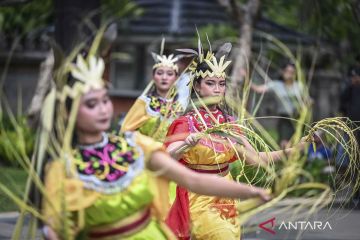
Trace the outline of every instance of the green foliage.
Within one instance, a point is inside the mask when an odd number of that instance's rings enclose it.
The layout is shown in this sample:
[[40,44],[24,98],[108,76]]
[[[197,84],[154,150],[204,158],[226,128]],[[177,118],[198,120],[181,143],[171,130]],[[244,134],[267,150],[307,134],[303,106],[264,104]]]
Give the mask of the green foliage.
[[[198,29],[200,37],[202,41],[204,48],[208,48],[207,41],[207,35],[211,43],[213,43],[220,40],[222,41],[226,40],[224,41],[236,42],[238,37],[238,33],[236,29],[233,27],[229,25],[223,24],[219,24],[213,25],[215,24],[210,24],[206,26],[199,29]],[[198,37],[196,35],[192,41],[193,46],[197,46]]]
[[32,129],[28,126],[26,118],[22,116],[17,118],[17,124],[15,127],[13,124],[8,118],[2,118],[0,121],[0,164],[3,164],[13,166],[18,166],[19,164],[17,160],[19,155],[26,154],[26,156],[30,156],[33,150],[35,138],[35,134]]
[[316,158],[309,162],[306,162],[304,169],[310,173],[314,178],[315,181],[318,182],[324,183],[328,183],[329,177],[329,175],[328,174],[323,172],[323,171],[326,166],[328,166],[327,160],[322,159],[318,159]]
[[299,5],[298,1],[290,1],[276,0],[274,1],[264,1],[261,10],[262,10],[262,14],[272,20],[282,25],[284,25],[291,28],[296,29],[299,27],[299,21],[298,17],[299,13]]
[[30,32],[35,29],[48,25],[52,21],[53,11],[53,0],[32,0],[30,2],[13,6],[0,7],[0,31],[8,35],[22,35]]
[[352,0],[308,0],[298,1],[276,0],[267,0],[262,2],[262,14],[272,20],[282,25],[289,27],[298,31],[312,35],[323,39],[330,40],[335,42],[340,41],[349,41],[352,49],[355,50],[355,54],[360,51],[360,43],[358,40],[360,36],[360,27],[353,10],[354,8],[353,4],[356,3]]
[[[1,167],[2,175],[1,179],[0,177],[0,182],[9,188],[15,193],[19,195],[21,195],[24,191],[27,178],[27,174],[24,170],[16,168],[6,167]],[[9,198],[8,198],[6,194],[1,191],[0,192],[0,212],[7,212],[12,211],[19,210],[17,205]]]
[[143,10],[136,5],[133,1],[129,0],[103,0],[101,1],[102,7],[102,17],[103,21],[109,19],[117,18],[121,18],[129,16],[138,16],[142,14]]
[[[53,0],[32,0],[27,3],[10,6],[0,7],[0,31],[6,35],[15,36],[24,35],[36,29],[53,24],[54,22],[54,7]],[[100,11],[102,19],[105,20],[116,18],[120,18],[131,15],[132,16],[138,16],[143,12],[132,0],[101,0],[101,7]]]
[[[354,58],[350,54],[359,54],[360,50],[360,27],[355,12],[355,0],[305,0],[299,1],[277,0],[265,0],[261,2],[259,14],[279,24],[290,28],[295,31],[319,38],[319,40],[327,40],[334,43],[343,42],[348,43],[350,48],[348,59],[344,59],[350,61]],[[212,42],[220,39],[231,38],[238,36],[237,30],[228,25],[210,25],[199,29],[202,40],[206,39],[205,33],[207,33]],[[238,4],[246,4],[248,0],[238,0]],[[272,59],[275,61],[278,59]]]

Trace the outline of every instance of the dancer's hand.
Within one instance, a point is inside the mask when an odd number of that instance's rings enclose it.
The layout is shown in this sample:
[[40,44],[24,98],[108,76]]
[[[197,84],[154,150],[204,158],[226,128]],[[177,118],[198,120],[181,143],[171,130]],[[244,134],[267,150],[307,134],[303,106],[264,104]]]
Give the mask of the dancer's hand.
[[201,134],[199,133],[192,133],[185,139],[185,143],[189,146],[193,146],[196,145],[199,140],[200,140],[201,136]]
[[313,141],[313,135],[312,137],[308,138],[310,137],[302,137],[297,145],[296,145],[298,149],[303,150],[306,148],[304,147],[308,145],[307,144]]
[[269,193],[270,193],[270,190],[262,189],[264,188],[253,187],[252,191],[253,195],[253,197],[259,197],[262,201],[266,202],[271,200],[272,197],[271,196]]
[[308,141],[307,137],[302,137],[299,142],[298,144],[300,147],[300,149],[303,149],[308,142]]

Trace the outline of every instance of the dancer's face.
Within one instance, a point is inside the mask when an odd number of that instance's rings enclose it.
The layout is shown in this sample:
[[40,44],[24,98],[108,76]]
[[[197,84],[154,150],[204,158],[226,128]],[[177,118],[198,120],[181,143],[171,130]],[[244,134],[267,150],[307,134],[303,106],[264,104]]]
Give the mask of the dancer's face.
[[77,129],[83,132],[94,133],[105,131],[110,128],[111,120],[113,113],[113,106],[111,101],[108,95],[108,90],[104,88],[97,90],[91,90],[87,93],[82,96],[79,107],[76,124]]
[[212,77],[207,77],[195,83],[195,89],[202,98],[211,97],[223,97],[225,93],[226,85],[225,79],[224,78]]
[[176,71],[169,67],[159,67],[155,69],[153,76],[154,82],[157,90],[164,92],[169,90],[175,81],[177,77]]

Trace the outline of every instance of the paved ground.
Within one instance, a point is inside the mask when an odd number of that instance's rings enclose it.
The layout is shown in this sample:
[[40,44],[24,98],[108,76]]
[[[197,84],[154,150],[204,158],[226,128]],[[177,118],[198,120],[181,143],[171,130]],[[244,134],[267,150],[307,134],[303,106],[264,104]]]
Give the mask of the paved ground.
[[[302,232],[299,239],[308,240],[360,240],[360,210],[339,209],[330,211],[322,210],[317,214],[308,219],[309,222],[318,221],[324,222],[328,221],[332,229],[327,228],[324,230],[313,230],[308,228]],[[288,216],[285,214],[277,214],[275,210],[271,210],[258,216],[253,217],[250,222],[254,223],[256,229],[255,232],[243,234],[242,240],[259,240],[266,239],[273,240],[290,239],[288,240],[297,239],[298,231],[281,229],[280,231],[277,226],[273,229],[277,233],[272,234],[260,229],[257,225],[262,222],[275,217],[275,221],[278,225],[283,221],[288,221]],[[18,215],[17,213],[5,213],[0,215],[0,240],[6,240],[11,239],[11,235]],[[298,217],[298,221],[304,221],[307,219],[305,218]],[[23,235],[22,239],[27,240],[26,235]],[[40,239],[40,232],[37,239]]]
[[[1,213],[0,216],[0,240],[7,240],[11,239],[12,234],[15,227],[16,221],[18,217],[19,214],[16,212],[12,212],[8,213]],[[27,229],[25,226],[24,230],[24,234],[23,232],[21,239],[24,240],[26,240],[30,237],[27,237],[26,232],[27,234]],[[37,239],[41,240],[41,235],[39,231],[38,231],[36,240]],[[26,219],[26,227],[28,221]]]

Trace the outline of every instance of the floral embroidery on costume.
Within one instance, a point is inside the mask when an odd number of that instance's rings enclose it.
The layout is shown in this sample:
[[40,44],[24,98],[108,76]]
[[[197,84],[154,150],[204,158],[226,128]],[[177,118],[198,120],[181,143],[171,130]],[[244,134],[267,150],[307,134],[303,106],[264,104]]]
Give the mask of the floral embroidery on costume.
[[153,96],[148,96],[151,100],[150,99],[149,107],[154,111],[160,113],[163,117],[165,114],[165,109],[164,107],[167,103],[168,102],[164,99],[159,97]]
[[144,168],[143,152],[135,143],[133,139],[133,133],[127,132],[123,134],[125,136],[105,135],[102,143],[95,145],[83,146],[79,146],[79,150],[76,150],[75,157],[75,162],[80,179],[84,182],[86,188],[94,190],[103,193],[109,194],[120,191],[127,187],[131,182]]
[[[200,109],[200,113],[202,118],[203,118],[207,128],[209,128],[213,127],[216,122],[214,122],[209,113],[202,109]],[[194,111],[192,111],[190,115],[191,117],[195,119],[195,124],[196,128],[200,131],[205,131],[206,129],[198,114]],[[212,113],[218,123],[224,123],[225,121],[224,115],[220,112],[220,114],[219,115],[219,110],[217,110],[213,113]]]
[[221,218],[229,221],[233,224],[235,224],[235,217],[238,216],[237,210],[233,200],[232,199],[216,198],[216,200],[210,205],[210,209],[215,211],[219,213]]
[[161,119],[165,118],[172,119],[177,117],[179,113],[183,112],[183,109],[180,103],[175,100],[177,98],[166,99],[158,96],[150,95],[146,95],[148,96],[144,96],[140,97],[145,101],[147,106],[146,107],[147,112],[150,116],[159,117]]

